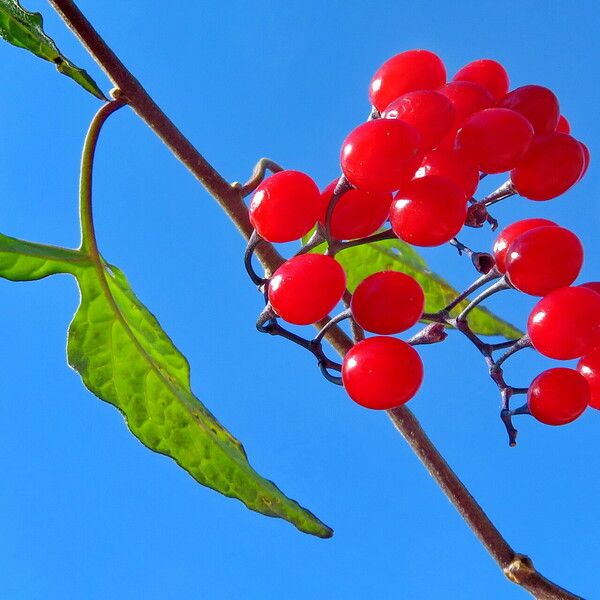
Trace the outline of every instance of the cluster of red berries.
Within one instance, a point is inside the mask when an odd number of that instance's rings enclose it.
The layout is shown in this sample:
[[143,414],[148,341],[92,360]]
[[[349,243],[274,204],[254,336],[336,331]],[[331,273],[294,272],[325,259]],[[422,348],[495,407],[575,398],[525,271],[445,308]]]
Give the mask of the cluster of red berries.
[[[461,68],[449,83],[441,58],[426,50],[410,50],[387,60],[373,76],[369,93],[373,108],[369,120],[355,128],[342,143],[340,162],[343,175],[320,192],[314,181],[303,172],[284,170],[267,177],[255,189],[248,211],[256,237],[277,244],[301,239],[317,226],[315,237],[329,245],[325,254],[308,253],[305,247],[262,284],[270,314],[294,325],[308,325],[324,319],[343,299],[355,324],[376,336],[358,340],[340,366],[342,382],[351,399],[368,408],[387,409],[403,404],[415,395],[423,379],[423,365],[412,345],[393,336],[409,329],[423,318],[425,296],[418,282],[406,274],[386,270],[365,278],[350,297],[346,289],[346,275],[334,255],[349,240],[369,243],[388,219],[394,236],[415,246],[437,246],[452,241],[468,220],[469,204],[486,206],[473,198],[483,174],[510,173],[505,189],[537,202],[559,196],[582,178],[589,164],[588,147],[571,136],[568,121],[560,114],[559,103],[552,91],[539,85],[527,85],[510,91],[507,71],[495,60],[477,60]],[[528,331],[532,346],[552,359],[582,358],[577,369],[550,369],[537,377],[528,390],[528,411],[544,423],[559,424],[574,420],[588,404],[600,409],[600,283],[571,287],[582,267],[583,251],[577,235],[544,219],[530,219],[510,225],[500,234],[494,247],[495,273],[516,290],[542,297],[529,318]]]
[[515,289],[534,296],[543,296],[528,316],[527,335],[532,346],[544,356],[559,360],[581,359],[576,370],[565,368],[552,368],[535,377],[528,391],[528,408],[534,417],[547,424],[558,425],[570,422],[580,416],[588,405],[600,409],[600,282],[593,282],[572,286],[580,272],[583,262],[583,250],[580,240],[574,233],[546,219],[532,218],[516,222],[505,228],[496,239],[493,249],[497,269]]

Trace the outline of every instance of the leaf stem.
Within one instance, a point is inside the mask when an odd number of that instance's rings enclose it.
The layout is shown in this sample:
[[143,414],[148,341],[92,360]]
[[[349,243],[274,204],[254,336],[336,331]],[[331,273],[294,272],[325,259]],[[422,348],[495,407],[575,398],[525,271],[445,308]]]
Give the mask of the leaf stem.
[[92,212],[92,186],[94,157],[100,132],[108,117],[125,104],[122,100],[116,99],[102,105],[92,120],[87,133],[83,147],[80,172],[80,204],[79,208],[80,214],[81,240],[80,251],[88,255],[98,255],[98,250]]
[[[246,239],[250,238],[252,229],[239,187],[230,185],[204,158],[162,111],[99,35],[72,0],[50,0],[51,4],[88,49],[90,53],[122,92],[125,100],[215,198]],[[580,598],[548,580],[539,573],[528,558],[514,551],[444,459],[423,430],[418,421],[409,409],[403,406],[387,412],[398,430],[510,581],[521,586],[540,600],[581,600]],[[267,270],[271,272],[281,264],[282,258],[270,244],[264,243],[258,246],[257,255]],[[339,327],[332,327],[326,337],[341,356],[351,347],[352,342]],[[327,321],[323,320],[316,326],[323,327]]]

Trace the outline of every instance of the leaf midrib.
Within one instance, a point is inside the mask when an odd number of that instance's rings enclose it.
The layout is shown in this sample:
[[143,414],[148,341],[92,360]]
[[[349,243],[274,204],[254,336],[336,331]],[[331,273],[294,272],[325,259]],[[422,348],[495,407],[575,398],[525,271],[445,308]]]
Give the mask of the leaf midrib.
[[86,255],[79,250],[60,247],[41,245],[36,245],[41,249],[47,249],[50,251],[54,251],[65,252],[65,257],[59,257],[46,254],[37,254],[32,251],[1,250],[2,253],[43,260],[49,262],[63,262],[76,264],[81,263],[85,264],[90,262],[90,257]]
[[[180,399],[180,395],[169,378],[165,377],[163,371],[142,345],[133,331],[118,304],[111,290],[107,279],[107,275],[103,261],[99,254],[91,253],[88,257],[92,262],[97,273],[101,288],[102,289],[109,304],[113,310],[116,319],[120,322],[129,338],[152,371],[156,373],[163,385],[175,396]],[[194,420],[211,438],[237,462],[240,463],[238,453],[232,457],[232,447],[222,442],[202,420],[198,418],[193,409],[185,399],[182,399],[183,403],[187,410]],[[243,467],[247,465],[243,460],[242,463]]]

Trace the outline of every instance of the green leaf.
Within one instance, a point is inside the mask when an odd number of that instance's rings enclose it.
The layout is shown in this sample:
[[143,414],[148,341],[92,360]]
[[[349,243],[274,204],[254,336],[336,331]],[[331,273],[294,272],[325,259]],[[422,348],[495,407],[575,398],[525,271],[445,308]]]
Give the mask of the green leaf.
[[106,98],[95,82],[86,71],[77,67],[60,52],[53,40],[44,33],[42,16],[38,13],[30,12],[22,8],[18,0],[0,0],[0,37],[12,44],[30,51],[39,57],[55,64],[57,70],[71,78],[90,93],[99,98],[105,100]]
[[238,498],[249,508],[265,515],[286,519],[302,531],[325,538],[332,536],[332,531],[311,513],[286,496],[270,481],[263,478],[251,468],[241,443],[229,433],[191,392],[189,365],[154,317],[136,297],[122,272],[115,267],[96,263],[81,252],[26,242],[0,235],[0,276],[12,280],[34,280],[56,273],[72,273],[77,279],[81,295],[81,302],[68,331],[68,362],[81,376],[84,383],[95,395],[117,407],[124,415],[131,432],[150,449],[171,457],[200,483],[228,496]]
[[[426,312],[432,313],[441,310],[457,296],[458,292],[445,280],[429,270],[425,261],[412,246],[400,240],[386,240],[380,242],[358,246],[346,249],[336,255],[336,259],[343,265],[348,278],[348,289],[352,292],[363,279],[372,274],[384,270],[392,270],[401,271],[414,277],[422,285],[426,298]],[[474,332],[481,335],[497,335],[511,340],[522,336],[521,331],[484,308],[478,306],[469,314],[469,323]],[[456,315],[466,305],[466,301],[455,310]]]
[[0,276],[11,281],[26,281],[37,280],[58,273],[69,273],[74,274],[83,267],[91,265],[90,260],[79,252],[74,250],[23,241],[0,234]]

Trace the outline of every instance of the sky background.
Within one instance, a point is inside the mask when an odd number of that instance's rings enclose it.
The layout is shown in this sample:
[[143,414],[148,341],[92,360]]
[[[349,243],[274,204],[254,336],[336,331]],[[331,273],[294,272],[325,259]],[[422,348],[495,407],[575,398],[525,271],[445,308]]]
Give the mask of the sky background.
[[[244,444],[253,465],[336,530],[330,541],[305,536],[283,521],[265,518],[199,485],[167,458],[151,453],[129,434],[118,411],[92,397],[65,363],[65,331],[79,300],[74,281],[64,275],[25,285],[0,281],[1,364],[0,465],[3,482],[0,504],[0,596],[9,600],[57,599],[310,598],[517,599],[528,595],[506,580],[384,415],[359,408],[321,378],[310,356],[290,344],[255,332],[254,321],[262,300],[242,271],[243,241],[216,204],[132,112],[124,108],[107,124],[97,158],[95,196],[99,242],[107,259],[124,269],[138,294],[191,362],[193,387],[200,398]],[[315,2],[169,2],[133,0],[125,2],[81,0],[80,7],[163,108],[228,180],[244,180],[261,155],[310,174],[323,186],[337,176],[339,147],[346,134],[368,115],[367,88],[373,72],[388,57],[407,48],[428,48],[440,54],[451,76],[462,64],[486,56],[505,64],[514,87],[534,82],[553,88],[575,132],[591,149],[592,165],[586,178],[565,196],[543,204],[513,198],[495,209],[501,223],[537,215],[555,220],[579,233],[588,253],[581,281],[599,278],[600,168],[598,37],[600,10],[596,2],[441,2]],[[509,449],[498,415],[498,397],[479,356],[461,337],[451,336],[446,343],[422,350],[427,379],[411,406],[438,447],[516,550],[530,554],[542,573],[589,599],[600,596],[598,497],[600,493],[599,413],[591,409],[573,425],[554,429],[521,417],[519,446]],[[83,134],[99,103],[44,62],[4,43],[0,48],[3,78],[0,231],[11,236],[70,246],[78,245],[77,174]],[[110,85],[45,2],[29,0],[25,6],[44,13],[47,30],[66,54],[89,71],[106,91]],[[425,252],[432,268],[460,287],[474,275],[450,247]],[[553,362],[522,352],[506,370],[510,381],[523,386]],[[510,292],[491,302],[490,306],[521,327],[535,299]],[[489,249],[494,236],[488,229],[464,236],[477,249]]]

